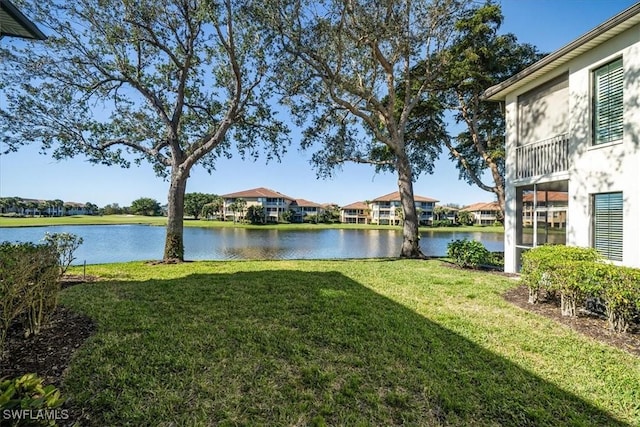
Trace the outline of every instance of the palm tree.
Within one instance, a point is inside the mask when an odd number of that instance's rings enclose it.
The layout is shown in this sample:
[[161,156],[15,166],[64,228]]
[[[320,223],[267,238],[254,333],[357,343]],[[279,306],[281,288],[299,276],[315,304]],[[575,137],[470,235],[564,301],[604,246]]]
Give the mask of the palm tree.
[[395,208],[395,218],[397,218],[398,222],[396,224],[394,219],[394,225],[403,225],[404,215],[404,213],[402,207],[399,207],[399,206]]
[[64,202],[63,201],[59,199],[55,199],[53,202],[53,206],[55,209],[55,215],[58,216],[62,216],[62,210],[64,206]]
[[63,204],[65,216],[68,213],[66,212],[72,211],[74,209],[74,205],[68,202]]
[[435,206],[433,210],[434,220],[442,220],[443,215],[447,215],[446,214],[447,211],[445,207],[441,206]]
[[246,200],[242,199],[243,198],[239,198],[234,200],[229,206],[229,207],[232,211],[234,214],[234,224],[237,220],[237,213],[240,212],[240,217],[241,219],[244,215],[244,211],[246,207],[247,203]]
[[422,225],[422,218],[423,212],[424,212],[422,208],[416,207],[416,215],[418,219],[418,225]]
[[20,215],[24,216],[25,214],[26,202],[19,198],[16,198],[15,207],[16,207],[16,211],[19,212]]
[[[369,200],[364,200],[364,203],[366,206],[365,210],[364,208],[365,220],[365,224],[367,224],[371,223],[371,201]],[[358,221],[358,219],[355,220]]]
[[98,206],[90,202],[86,202],[85,205],[85,209],[86,213],[90,215],[94,215],[98,210],[99,209]]
[[224,204],[224,199],[221,197],[216,195],[213,199],[213,201],[208,204],[210,207],[210,211],[214,214],[218,214],[218,215],[222,212]]
[[37,202],[33,201],[28,201],[30,202],[25,202],[25,206],[29,215],[33,217],[35,216],[35,211],[37,210],[38,204]]
[[474,218],[472,213],[468,211],[459,211],[458,214],[458,221],[463,225],[472,225],[474,222]]
[[39,216],[41,216],[42,217],[44,212],[47,211],[48,211],[49,207],[50,206],[48,201],[43,201],[45,200],[38,202],[38,206]]
[[6,212],[10,206],[12,206],[10,202],[10,198],[0,198],[0,213],[6,213]]
[[237,206],[240,213],[240,219],[243,220],[245,215],[245,211],[247,206],[247,201],[241,198],[237,199],[236,200]]

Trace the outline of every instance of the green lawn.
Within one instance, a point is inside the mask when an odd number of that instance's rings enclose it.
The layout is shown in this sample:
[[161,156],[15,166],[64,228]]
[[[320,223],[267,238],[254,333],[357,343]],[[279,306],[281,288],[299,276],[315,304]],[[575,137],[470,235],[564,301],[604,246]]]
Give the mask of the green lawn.
[[73,225],[102,225],[125,224],[137,224],[166,225],[166,217],[154,217],[134,215],[107,215],[103,216],[83,215],[77,215],[75,216],[49,217],[28,217],[6,216],[0,216],[0,227],[15,227],[38,226]]
[[[166,217],[152,217],[136,215],[109,215],[101,216],[79,215],[77,216],[51,217],[26,217],[0,216],[0,227],[48,226],[53,225],[98,225],[121,224],[144,224],[166,226]],[[230,221],[217,221],[185,219],[184,223],[185,227],[201,227],[228,228],[233,227],[263,229],[297,230],[327,228],[352,229],[390,229],[401,230],[400,226],[394,226],[354,224],[277,224],[257,225],[234,223]],[[443,227],[439,228],[421,227],[423,231],[431,230],[435,232],[446,231],[470,231],[503,232],[505,228],[490,226],[466,226],[462,227]]]
[[87,274],[104,276],[107,280],[75,286],[63,291],[62,303],[97,320],[98,332],[76,354],[62,388],[66,396],[89,411],[92,425],[217,426],[256,425],[273,426],[307,425],[354,426],[418,425],[485,426],[611,426],[640,425],[640,359],[579,335],[566,327],[508,304],[500,294],[518,284],[512,279],[485,273],[456,271],[436,261],[396,260],[354,261],[259,261],[203,262],[151,266],[139,263],[88,266]]

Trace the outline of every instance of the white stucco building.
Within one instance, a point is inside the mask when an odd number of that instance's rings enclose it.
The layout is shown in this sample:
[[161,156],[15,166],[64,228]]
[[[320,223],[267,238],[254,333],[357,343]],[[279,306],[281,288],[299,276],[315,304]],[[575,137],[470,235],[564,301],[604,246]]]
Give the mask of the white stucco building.
[[[378,225],[398,225],[402,224],[403,218],[402,205],[400,193],[397,191],[376,198],[368,203],[370,214],[370,223]],[[433,211],[438,200],[414,194],[414,199],[419,225],[430,225],[433,220]]]
[[[504,103],[507,125],[506,149],[505,272],[519,271],[521,253],[528,248],[549,242],[596,248],[607,258],[618,264],[640,267],[640,4],[639,2],[509,79],[488,89],[485,94],[487,99]],[[550,232],[544,225],[547,221],[534,221],[530,228],[523,224],[523,201],[528,199],[536,217],[564,215],[567,228]],[[566,205],[544,203],[546,193],[566,193]]]

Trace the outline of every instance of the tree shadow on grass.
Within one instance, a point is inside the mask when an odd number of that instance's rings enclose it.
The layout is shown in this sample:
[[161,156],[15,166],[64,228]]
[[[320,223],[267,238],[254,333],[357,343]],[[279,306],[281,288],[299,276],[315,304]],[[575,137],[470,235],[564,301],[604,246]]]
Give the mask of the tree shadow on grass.
[[97,319],[99,333],[80,351],[64,383],[75,403],[91,413],[88,424],[221,425],[485,425],[526,426],[596,425],[619,426],[628,425],[590,404],[430,320],[336,272],[260,271],[229,274],[195,274],[179,279],[77,286],[68,290],[63,302]]

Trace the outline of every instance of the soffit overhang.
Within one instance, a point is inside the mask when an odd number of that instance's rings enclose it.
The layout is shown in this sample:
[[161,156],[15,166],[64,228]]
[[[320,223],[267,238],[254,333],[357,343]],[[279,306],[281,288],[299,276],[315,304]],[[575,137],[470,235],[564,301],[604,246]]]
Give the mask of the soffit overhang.
[[506,80],[487,89],[483,95],[484,99],[492,101],[504,101],[508,94],[544,75],[548,75],[575,58],[607,41],[640,23],[640,2],[639,2],[598,26],[580,37],[528,67]]

